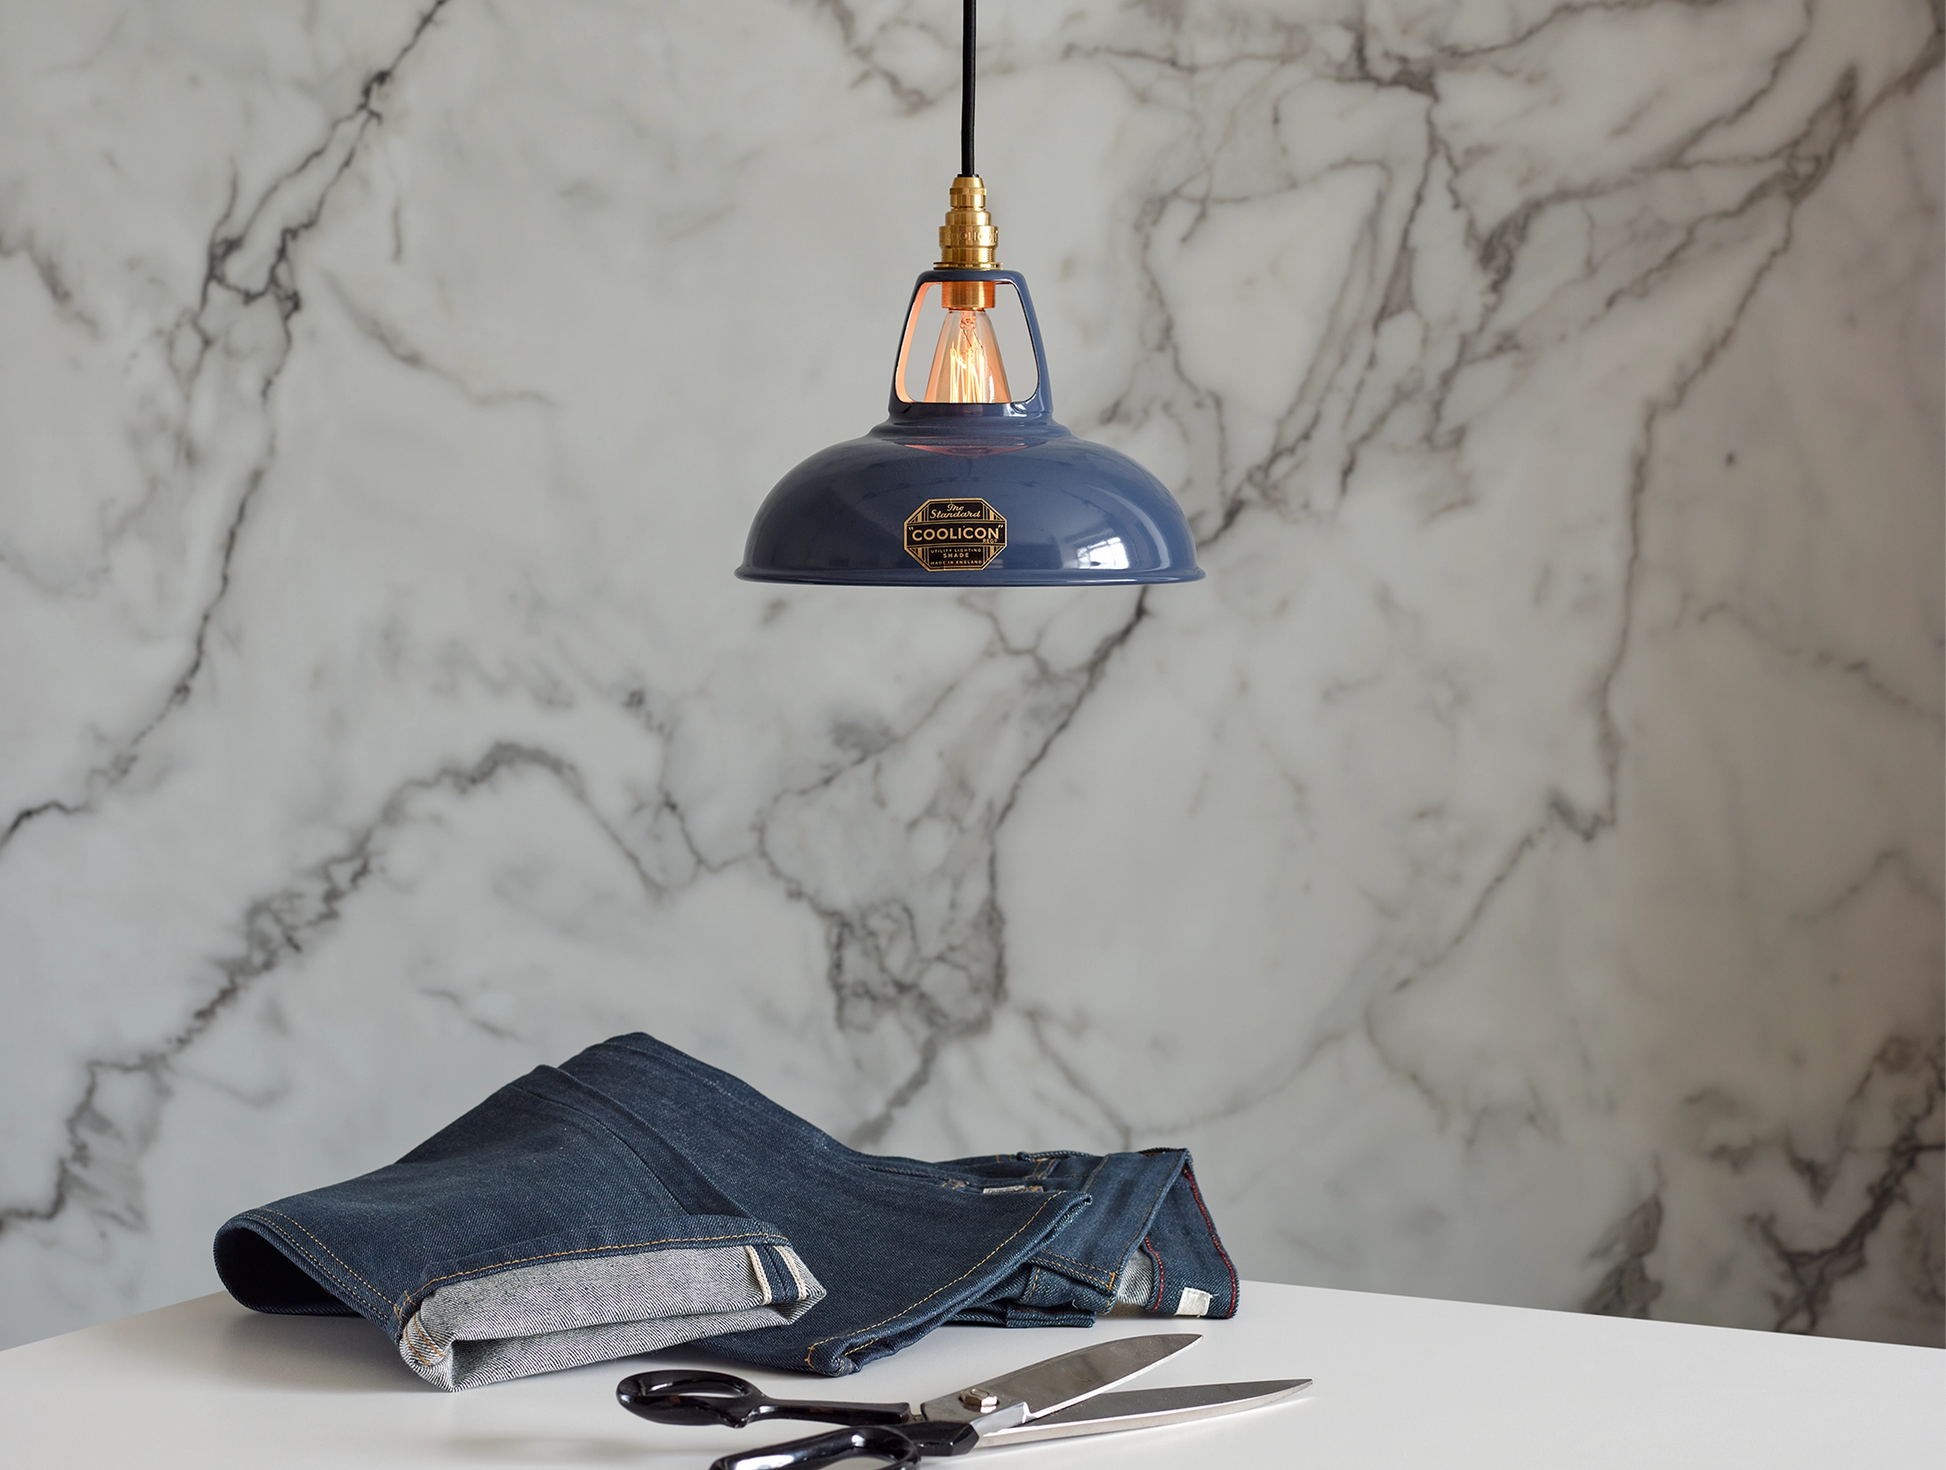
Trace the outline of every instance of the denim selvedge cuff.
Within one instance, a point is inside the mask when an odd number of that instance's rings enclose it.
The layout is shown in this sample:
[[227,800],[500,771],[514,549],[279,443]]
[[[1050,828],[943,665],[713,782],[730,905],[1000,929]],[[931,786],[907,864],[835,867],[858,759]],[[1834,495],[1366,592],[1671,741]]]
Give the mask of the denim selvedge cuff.
[[389,1333],[408,1367],[442,1388],[457,1389],[679,1344],[722,1331],[763,1328],[796,1320],[824,1293],[780,1229],[750,1216],[719,1192],[650,1126],[563,1072],[545,1067],[502,1089],[397,1163],[356,1179],[243,1213],[222,1226],[215,1240],[216,1267],[225,1285],[242,1304],[267,1313],[365,1316]]
[[217,1234],[217,1270],[239,1302],[267,1312],[362,1314],[387,1329],[414,1371],[450,1389],[696,1340],[742,1361],[839,1376],[908,1345],[946,1321],[1014,1326],[1087,1324],[1119,1300],[1162,1314],[1231,1316],[1237,1283],[1181,1149],[1097,1156],[1069,1153],[1004,1155],[939,1164],[856,1153],[734,1078],[639,1033],[615,1038],[513,1083],[390,1168],[235,1217]]

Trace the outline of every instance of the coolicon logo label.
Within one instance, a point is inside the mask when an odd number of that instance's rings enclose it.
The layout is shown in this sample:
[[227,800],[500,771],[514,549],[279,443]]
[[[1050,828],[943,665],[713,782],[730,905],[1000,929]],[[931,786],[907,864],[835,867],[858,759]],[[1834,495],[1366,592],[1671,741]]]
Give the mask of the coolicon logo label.
[[904,545],[907,552],[929,571],[975,571],[985,568],[1006,546],[1006,520],[983,499],[936,499],[927,501],[904,522]]

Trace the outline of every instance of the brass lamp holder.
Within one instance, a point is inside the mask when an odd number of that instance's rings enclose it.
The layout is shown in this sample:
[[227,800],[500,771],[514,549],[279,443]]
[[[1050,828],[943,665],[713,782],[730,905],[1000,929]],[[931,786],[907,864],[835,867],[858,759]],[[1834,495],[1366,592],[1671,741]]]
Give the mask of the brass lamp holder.
[[[949,190],[949,208],[939,231],[940,256],[935,268],[943,270],[997,271],[1002,267],[997,255],[998,232],[986,207],[986,190],[982,179],[975,174],[955,177]],[[948,311],[992,309],[995,301],[995,287],[992,281],[941,282],[941,305]]]

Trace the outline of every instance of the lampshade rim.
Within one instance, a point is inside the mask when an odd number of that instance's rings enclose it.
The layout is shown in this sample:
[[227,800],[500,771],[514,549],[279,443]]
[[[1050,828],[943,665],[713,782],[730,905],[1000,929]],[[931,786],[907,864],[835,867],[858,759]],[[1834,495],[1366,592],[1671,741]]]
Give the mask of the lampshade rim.
[[797,583],[823,585],[932,587],[948,591],[972,586],[1063,586],[1146,585],[1184,583],[1205,579],[1206,573],[1200,566],[1157,572],[1106,570],[1095,572],[1077,569],[1010,571],[1004,568],[989,568],[976,572],[887,571],[829,572],[773,570],[745,564],[736,568],[734,574],[740,580],[769,583]]

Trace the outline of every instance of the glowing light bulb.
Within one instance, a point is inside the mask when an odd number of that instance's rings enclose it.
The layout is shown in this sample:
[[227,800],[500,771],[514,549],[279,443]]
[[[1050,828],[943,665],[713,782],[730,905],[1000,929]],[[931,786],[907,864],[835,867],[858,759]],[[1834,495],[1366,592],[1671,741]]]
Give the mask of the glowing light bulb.
[[986,309],[968,308],[948,311],[937,343],[923,401],[957,403],[995,403],[1012,401],[1001,354]]

